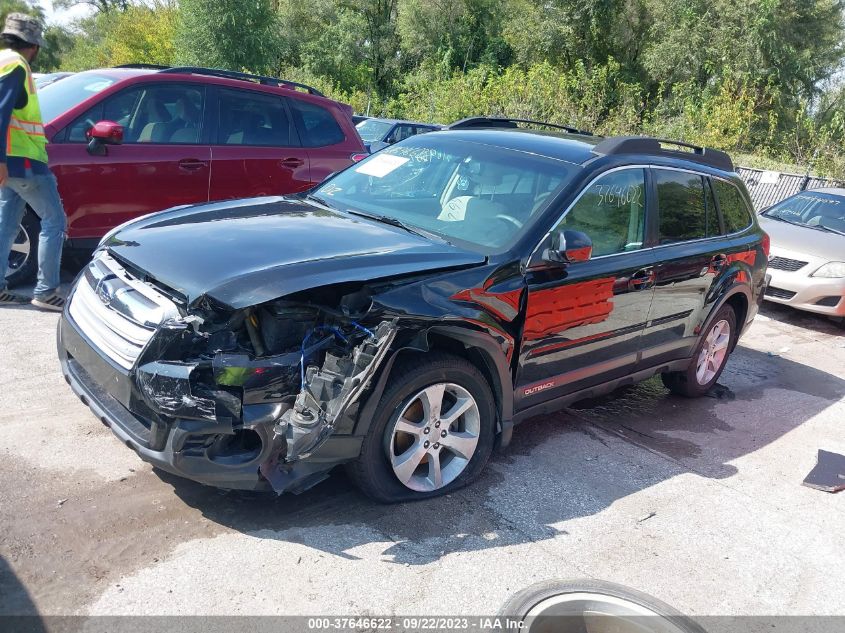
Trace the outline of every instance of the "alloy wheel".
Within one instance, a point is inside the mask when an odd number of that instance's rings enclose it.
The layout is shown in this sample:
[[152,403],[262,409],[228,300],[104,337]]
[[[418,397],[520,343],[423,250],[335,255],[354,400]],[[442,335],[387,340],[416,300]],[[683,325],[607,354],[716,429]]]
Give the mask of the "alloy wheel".
[[423,389],[408,400],[393,421],[389,449],[390,462],[395,476],[406,487],[419,492],[430,492],[448,485],[464,471],[475,453],[478,444],[481,428],[479,408],[474,398],[465,388],[453,383],[437,383]]
[[579,592],[564,593],[548,597],[534,605],[524,616],[522,631],[526,633],[628,633],[688,633],[699,630],[697,626],[688,625],[684,619],[667,616],[641,602],[613,595],[586,590]]
[[24,266],[25,266],[31,254],[32,245],[28,235],[22,224],[12,245],[8,263],[8,275]]
[[705,385],[712,381],[725,362],[731,338],[731,328],[727,320],[720,320],[712,327],[705,340],[696,363],[696,379],[700,385]]

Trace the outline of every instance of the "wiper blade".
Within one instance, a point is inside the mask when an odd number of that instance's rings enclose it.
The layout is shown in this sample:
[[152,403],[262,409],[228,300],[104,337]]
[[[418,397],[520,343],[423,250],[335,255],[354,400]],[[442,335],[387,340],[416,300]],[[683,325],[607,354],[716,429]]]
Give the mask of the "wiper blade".
[[323,206],[329,208],[334,208],[323,198],[315,195],[311,193],[305,194],[305,198]]
[[369,213],[357,210],[350,210],[346,211],[353,215],[368,218],[386,224],[401,228],[412,234],[427,238],[436,238],[448,244],[452,244],[438,235],[417,228],[407,224],[396,218],[391,216]]
[[773,215],[763,214],[765,217],[793,225],[800,226],[809,226],[803,223],[794,221],[778,216]]
[[836,234],[845,236],[845,232],[837,230],[827,226],[819,224],[820,225],[807,225],[812,228]]
[[840,231],[824,225],[818,224],[813,225],[800,222],[793,221],[782,217],[764,214],[764,217],[773,219],[794,225],[827,232],[845,236],[845,232]]

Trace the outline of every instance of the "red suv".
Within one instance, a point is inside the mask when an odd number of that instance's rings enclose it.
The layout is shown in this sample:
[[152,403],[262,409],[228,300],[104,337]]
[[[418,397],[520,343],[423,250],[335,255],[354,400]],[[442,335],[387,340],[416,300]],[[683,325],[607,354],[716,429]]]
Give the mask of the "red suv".
[[[309,188],[365,155],[365,148],[352,123],[352,108],[327,98],[309,86],[268,77],[194,67],[155,67],[139,65],[79,72],[38,92],[48,140],[49,158],[68,217],[68,247],[90,249],[112,228],[135,217],[179,205],[236,198],[295,193]],[[8,284],[20,283],[34,276],[37,258],[38,219],[30,210],[25,217],[10,257]]]

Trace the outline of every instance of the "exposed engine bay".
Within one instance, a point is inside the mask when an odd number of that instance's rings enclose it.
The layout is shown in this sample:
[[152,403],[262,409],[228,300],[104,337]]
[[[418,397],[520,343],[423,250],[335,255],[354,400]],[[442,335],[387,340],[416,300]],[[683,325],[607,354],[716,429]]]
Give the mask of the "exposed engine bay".
[[[278,493],[289,490],[300,477],[293,465],[316,452],[335,430],[338,421],[347,409],[361,397],[388,352],[397,332],[396,321],[383,320],[371,329],[358,322],[370,307],[367,295],[361,293],[343,296],[337,309],[315,303],[280,300],[238,312],[223,321],[213,317],[192,323],[196,336],[191,347],[198,357],[197,376],[206,376],[209,363],[212,371],[209,387],[240,395],[243,404],[242,423],[233,425],[234,440],[242,430],[256,432],[261,441],[271,446],[251,449],[257,442],[242,444],[218,438],[211,445],[214,457],[232,457],[240,449],[247,458],[254,454],[261,455],[260,472]],[[249,415],[256,407],[262,414],[257,416]],[[219,422],[218,406],[211,409]],[[315,478],[308,486],[320,480]]]

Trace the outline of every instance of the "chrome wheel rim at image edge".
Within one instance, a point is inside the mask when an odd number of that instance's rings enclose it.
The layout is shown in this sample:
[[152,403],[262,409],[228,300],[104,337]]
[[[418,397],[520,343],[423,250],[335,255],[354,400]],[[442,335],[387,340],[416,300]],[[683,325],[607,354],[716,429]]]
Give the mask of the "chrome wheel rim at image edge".
[[531,608],[522,619],[528,625],[521,629],[527,633],[561,633],[589,631],[591,633],[599,633],[606,630],[616,633],[684,633],[686,629],[670,618],[642,604],[623,598],[591,591],[584,591],[554,595],[540,601]]
[[465,470],[477,448],[481,426],[479,408],[474,398],[465,388],[453,383],[436,383],[421,390],[405,402],[399,414],[392,419],[390,441],[388,449],[390,462],[395,476],[407,488],[420,492],[429,492],[445,487],[453,481]]
[[700,385],[705,385],[712,381],[724,363],[727,354],[731,336],[730,324],[724,319],[717,322],[710,330],[705,340],[696,362],[696,379]]

